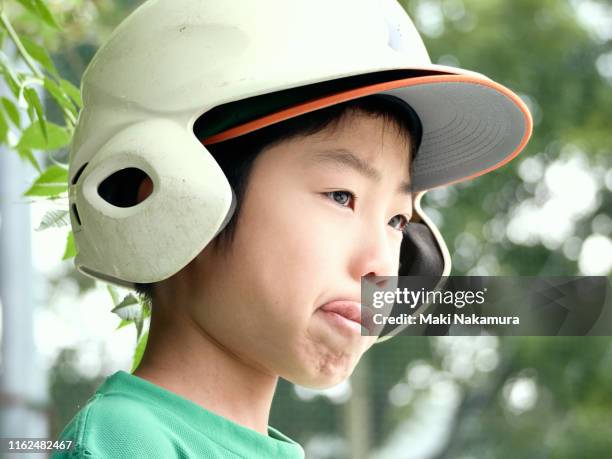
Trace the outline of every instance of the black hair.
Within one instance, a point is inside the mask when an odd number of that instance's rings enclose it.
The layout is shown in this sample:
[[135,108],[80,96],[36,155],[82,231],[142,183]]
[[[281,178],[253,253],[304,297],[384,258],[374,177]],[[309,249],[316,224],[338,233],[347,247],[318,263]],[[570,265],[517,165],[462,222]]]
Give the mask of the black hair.
[[[334,127],[348,114],[357,112],[376,117],[382,117],[385,122],[393,123],[398,129],[399,135],[407,136],[412,165],[421,139],[421,127],[418,119],[410,107],[392,97],[377,95],[372,95],[337,104],[271,125],[241,136],[215,144],[206,147],[222,169],[235,193],[236,207],[232,218],[211,243],[215,251],[230,246],[233,240],[237,226],[238,217],[252,167],[258,155],[266,149],[283,141],[300,136],[313,135],[329,127]],[[149,300],[153,300],[154,283],[135,285],[137,292]],[[196,124],[195,135],[199,137]]]

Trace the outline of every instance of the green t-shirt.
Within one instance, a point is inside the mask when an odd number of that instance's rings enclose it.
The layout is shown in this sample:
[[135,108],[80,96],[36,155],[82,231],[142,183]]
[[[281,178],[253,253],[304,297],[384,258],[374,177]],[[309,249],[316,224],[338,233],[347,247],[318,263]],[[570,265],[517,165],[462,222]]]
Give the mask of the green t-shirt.
[[69,451],[53,453],[52,458],[110,458],[114,459],[159,458],[168,459],[177,458],[229,459],[281,458],[285,459],[304,458],[304,451],[300,445],[272,427],[268,427],[268,436],[224,418],[174,393],[141,378],[123,371],[119,371],[106,379],[87,403],[75,416],[60,435],[60,440],[70,440],[74,442]]

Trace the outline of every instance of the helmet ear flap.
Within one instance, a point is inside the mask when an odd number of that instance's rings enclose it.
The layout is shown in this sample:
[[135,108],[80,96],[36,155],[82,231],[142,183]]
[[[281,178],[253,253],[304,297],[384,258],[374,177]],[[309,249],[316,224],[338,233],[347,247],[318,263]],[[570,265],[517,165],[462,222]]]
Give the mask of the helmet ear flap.
[[[445,241],[434,223],[429,219],[420,206],[420,200],[427,191],[421,191],[415,195],[413,205],[414,213],[413,218],[405,229],[400,249],[400,265],[397,276],[414,276],[423,277],[418,281],[420,287],[425,287],[432,290],[438,290],[445,285],[451,270],[451,260]],[[408,325],[392,325],[386,324],[375,343],[381,343],[402,332]],[[402,285],[404,281],[400,279],[397,285]],[[409,279],[407,284],[412,285]]]
[[190,262],[212,239],[230,218],[235,206],[233,192],[223,172],[208,150],[187,130],[170,120],[153,119],[126,127],[100,147],[71,187],[70,204],[78,208],[80,227],[74,234],[78,252],[75,261],[77,268],[88,275],[125,286],[135,283],[148,283],[160,281],[176,273]]
[[[421,278],[417,280],[418,285],[430,289],[436,289],[445,282],[445,278],[450,270],[450,263],[445,255],[447,249],[443,240],[436,235],[437,230],[432,222],[425,221],[411,221],[405,229],[400,249],[400,267],[397,276],[415,276]],[[408,325],[394,325],[386,324],[380,333],[376,343],[381,343],[402,332]],[[397,284],[399,288],[403,285],[414,286],[414,280],[399,279]],[[390,314],[396,315],[396,306]],[[397,310],[397,314],[402,312]]]
[[430,220],[421,207],[421,200],[428,190],[424,190],[413,195],[413,216],[405,230],[400,249],[400,266],[397,276],[423,276],[440,277],[449,275],[451,268],[451,258],[443,238],[435,224]]
[[427,225],[422,222],[410,222],[406,228],[400,250],[400,268],[398,274],[400,276],[442,276],[444,269],[444,259],[435,236]]
[[413,216],[405,230],[400,249],[398,276],[423,276],[438,277],[449,276],[451,269],[451,259],[445,242],[436,225],[430,220],[421,207],[421,200],[427,191],[423,190],[413,195]]

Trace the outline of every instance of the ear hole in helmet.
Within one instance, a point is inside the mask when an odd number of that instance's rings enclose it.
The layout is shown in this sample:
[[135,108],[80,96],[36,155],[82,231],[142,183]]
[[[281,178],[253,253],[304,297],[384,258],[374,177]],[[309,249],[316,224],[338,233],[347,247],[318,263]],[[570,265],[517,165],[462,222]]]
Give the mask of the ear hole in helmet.
[[153,190],[153,182],[145,172],[140,169],[132,167],[119,170],[102,181],[98,187],[98,194],[107,202],[115,206],[125,208],[133,207],[148,198]]

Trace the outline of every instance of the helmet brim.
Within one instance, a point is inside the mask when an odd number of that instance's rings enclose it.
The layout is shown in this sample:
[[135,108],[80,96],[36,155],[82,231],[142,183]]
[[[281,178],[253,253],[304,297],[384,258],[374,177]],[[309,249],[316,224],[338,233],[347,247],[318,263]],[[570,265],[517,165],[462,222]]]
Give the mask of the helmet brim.
[[[358,98],[377,94],[393,96],[405,102],[417,113],[422,125],[422,136],[420,148],[412,166],[411,176],[413,191],[422,191],[471,179],[501,167],[519,154],[528,142],[532,131],[532,118],[526,105],[517,95],[507,88],[478,74],[468,72],[461,74],[435,74],[396,79],[339,91],[282,108],[269,113],[270,107],[261,109],[267,114],[199,138],[205,146],[231,139],[306,113]],[[275,97],[276,104],[283,103],[283,98]],[[258,107],[250,116],[257,116]]]

